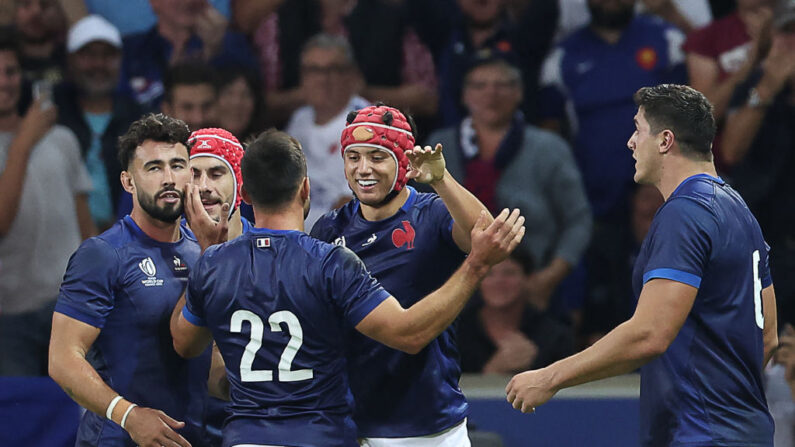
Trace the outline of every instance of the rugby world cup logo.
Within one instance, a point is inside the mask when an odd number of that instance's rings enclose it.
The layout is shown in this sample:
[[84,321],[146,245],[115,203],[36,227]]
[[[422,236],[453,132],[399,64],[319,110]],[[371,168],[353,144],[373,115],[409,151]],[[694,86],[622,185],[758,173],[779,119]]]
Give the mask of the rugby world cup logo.
[[147,257],[138,264],[140,269],[143,273],[149,277],[154,277],[156,274],[156,268],[154,263],[151,258],[152,257]]

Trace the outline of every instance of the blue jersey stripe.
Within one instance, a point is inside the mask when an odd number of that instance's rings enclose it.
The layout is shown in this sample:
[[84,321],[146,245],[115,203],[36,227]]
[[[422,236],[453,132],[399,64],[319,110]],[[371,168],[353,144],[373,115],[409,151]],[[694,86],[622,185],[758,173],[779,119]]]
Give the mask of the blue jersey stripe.
[[55,312],[57,312],[72,318],[100,329],[104,328],[105,320],[92,315],[90,315],[60,301],[56,303]]
[[182,314],[185,319],[190,323],[196,326],[202,326],[202,327],[206,326],[206,322],[204,320],[193,314],[188,310],[187,306],[184,306],[182,310]]
[[689,273],[674,269],[664,268],[660,268],[648,272],[643,275],[643,282],[644,284],[651,279],[659,278],[672,280],[686,284],[699,289],[701,283],[701,279],[699,276]]

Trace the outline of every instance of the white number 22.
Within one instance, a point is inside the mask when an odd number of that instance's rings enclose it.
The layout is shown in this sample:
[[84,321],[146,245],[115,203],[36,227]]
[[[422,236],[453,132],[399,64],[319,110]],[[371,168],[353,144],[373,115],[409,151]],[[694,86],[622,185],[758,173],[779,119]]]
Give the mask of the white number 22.
[[[271,314],[268,320],[272,332],[281,332],[280,323],[286,323],[290,335],[290,339],[281,355],[278,367],[278,381],[289,382],[313,379],[313,369],[307,369],[291,370],[292,363],[302,344],[303,338],[303,333],[301,325],[297,317],[292,312],[284,310]],[[230,324],[230,331],[238,333],[242,333],[242,322],[247,321],[250,325],[250,340],[246,347],[241,359],[240,368],[240,377],[242,382],[256,382],[273,381],[273,370],[253,370],[252,366],[257,353],[261,346],[264,333],[264,325],[262,320],[259,316],[248,310],[237,310],[232,316]]]
[[756,324],[759,328],[764,330],[764,319],[762,307],[762,298],[761,294],[762,290],[762,284],[759,269],[760,259],[760,254],[759,250],[755,250],[752,255],[754,288],[753,292],[754,296],[754,308]]

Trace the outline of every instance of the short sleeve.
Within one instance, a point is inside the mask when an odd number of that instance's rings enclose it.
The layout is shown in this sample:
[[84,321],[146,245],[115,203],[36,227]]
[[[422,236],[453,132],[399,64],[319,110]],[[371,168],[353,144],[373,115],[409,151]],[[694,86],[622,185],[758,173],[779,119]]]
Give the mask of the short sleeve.
[[118,280],[120,262],[116,250],[106,242],[96,237],[86,240],[70,258],[55,307],[55,311],[98,328],[102,328],[115,303],[115,287]]
[[770,251],[770,246],[765,242],[765,256],[764,261],[762,264],[761,278],[762,284],[763,289],[768,287],[773,284],[769,261],[770,257],[769,255]]
[[200,326],[207,326],[206,319],[205,304],[204,279],[207,275],[204,266],[206,257],[214,247],[210,247],[199,259],[191,270],[188,281],[185,294],[186,296],[186,302],[182,312],[184,318],[193,325]]
[[648,241],[648,261],[643,277],[643,284],[652,279],[661,278],[677,281],[698,288],[700,284],[711,253],[712,240],[718,229],[715,217],[708,209],[695,201],[685,198],[678,198],[666,203],[655,218]]
[[334,305],[341,309],[344,317],[354,327],[374,309],[390,296],[390,295],[366,269],[364,263],[350,250],[344,247],[334,247],[325,258],[322,268],[325,280],[330,289]]

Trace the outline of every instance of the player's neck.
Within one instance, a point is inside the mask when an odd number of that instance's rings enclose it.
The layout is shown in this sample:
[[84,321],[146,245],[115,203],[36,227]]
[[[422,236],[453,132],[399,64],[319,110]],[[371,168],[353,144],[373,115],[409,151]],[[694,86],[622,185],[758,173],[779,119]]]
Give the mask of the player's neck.
[[371,206],[360,202],[360,209],[363,217],[369,221],[377,221],[386,219],[396,214],[401,207],[406,203],[410,194],[408,188],[404,187],[392,200],[387,203],[380,206]]
[[164,222],[154,218],[149,215],[139,207],[134,207],[130,215],[133,220],[138,226],[147,236],[156,241],[169,243],[176,242],[180,239],[179,218],[172,223]]
[[232,240],[236,238],[242,234],[242,230],[243,226],[241,221],[240,208],[238,207],[232,215],[228,225],[228,235],[227,240]]
[[682,157],[677,157],[672,159],[670,164],[662,169],[660,180],[656,186],[663,196],[666,201],[680,184],[686,179],[694,175],[701,174],[707,174],[717,178],[717,173],[713,161],[695,161]]
[[302,205],[294,201],[288,208],[275,211],[273,210],[261,209],[254,205],[255,228],[263,228],[275,230],[283,230],[304,231],[304,214]]

